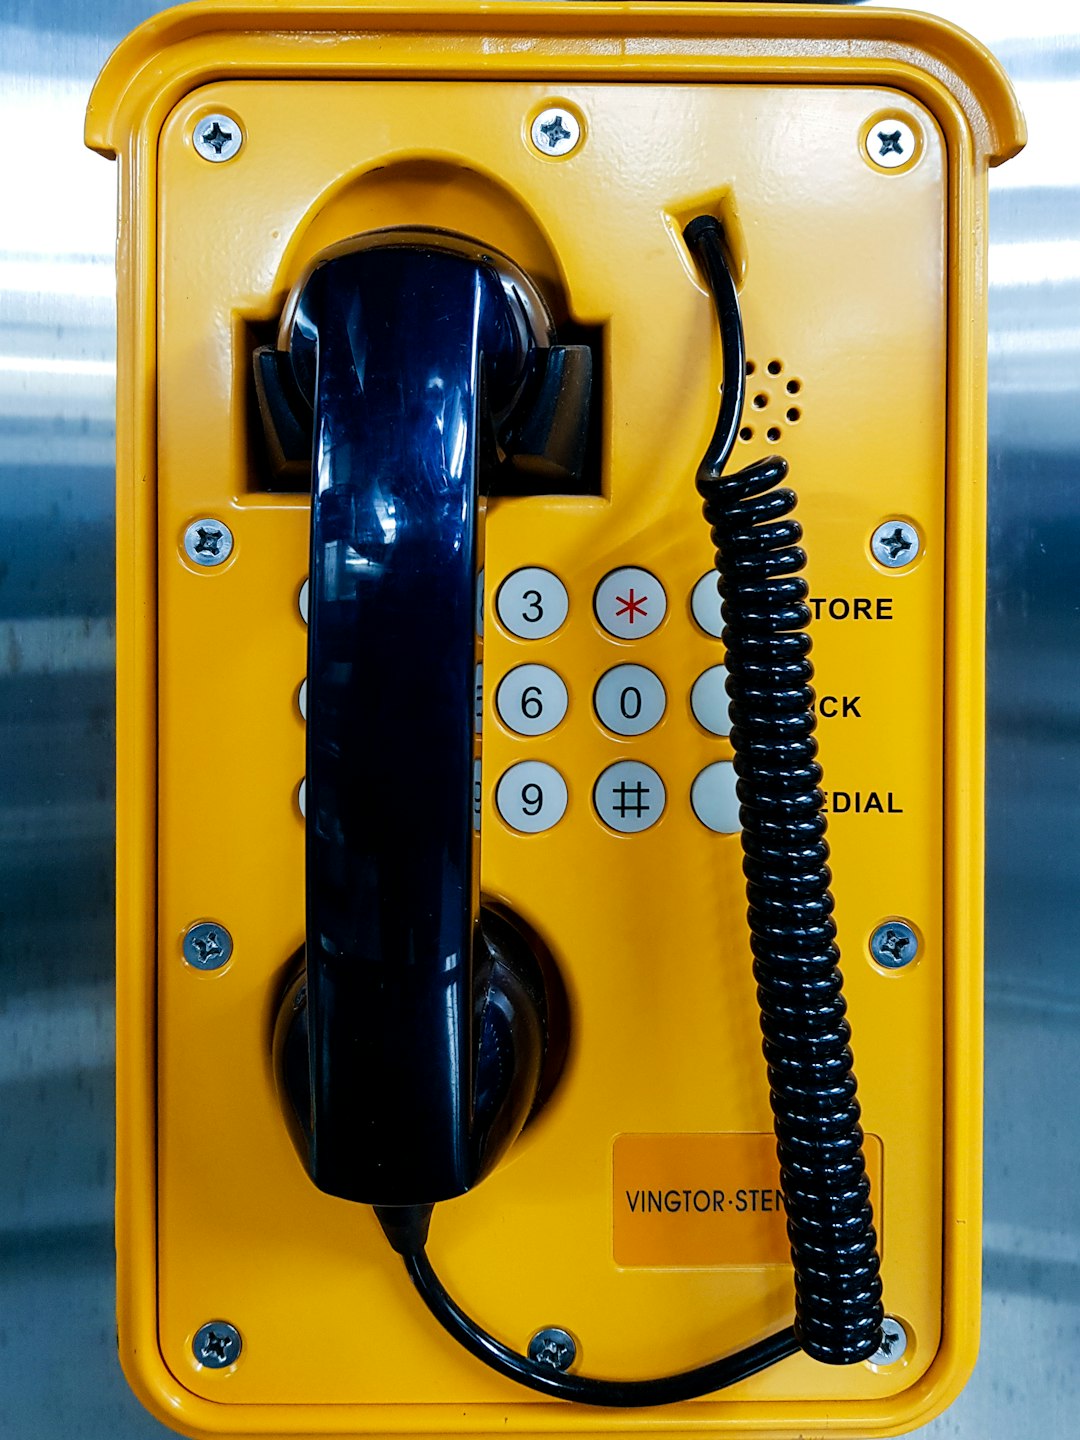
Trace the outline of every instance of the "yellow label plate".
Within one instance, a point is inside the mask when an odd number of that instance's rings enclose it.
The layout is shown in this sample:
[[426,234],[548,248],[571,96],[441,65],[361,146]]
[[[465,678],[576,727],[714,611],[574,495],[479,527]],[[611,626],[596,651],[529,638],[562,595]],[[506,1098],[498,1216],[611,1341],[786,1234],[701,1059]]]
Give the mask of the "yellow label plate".
[[[616,1137],[613,1149],[613,1239],[615,1264],[626,1267],[688,1268],[751,1267],[791,1263],[774,1137],[771,1133],[626,1134]],[[878,1136],[865,1136],[865,1149],[879,1238],[882,1234],[882,1145]]]

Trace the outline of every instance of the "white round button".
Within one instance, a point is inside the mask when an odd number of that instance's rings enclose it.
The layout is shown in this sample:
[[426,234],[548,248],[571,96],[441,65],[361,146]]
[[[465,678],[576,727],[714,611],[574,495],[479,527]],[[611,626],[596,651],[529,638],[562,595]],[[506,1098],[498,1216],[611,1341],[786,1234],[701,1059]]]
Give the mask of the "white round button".
[[496,791],[496,805],[503,820],[516,831],[532,834],[548,830],[561,819],[567,807],[568,793],[565,781],[555,768],[540,761],[524,761],[510,767],[499,780]]
[[309,604],[309,580],[305,579],[300,589],[298,596],[298,604],[299,612],[304,623],[308,624]]
[[609,573],[597,587],[594,598],[595,613],[600,623],[609,634],[622,639],[640,638],[654,632],[665,617],[667,603],[665,591],[657,578],[648,571],[633,567],[625,567]]
[[551,635],[563,624],[568,611],[568,594],[561,580],[550,571],[539,567],[525,567],[514,572],[503,581],[496,598],[496,608],[499,619],[508,631],[519,638],[538,639]]
[[722,761],[708,766],[697,775],[691,789],[691,801],[694,813],[704,826],[717,833],[734,834],[741,830],[739,815],[739,802],[736,792],[737,777],[732,762]]
[[482,802],[482,762],[480,758],[475,758],[473,769],[472,804],[473,828],[474,832],[479,833],[481,826]]
[[482,639],[484,635],[484,601],[485,593],[484,589],[485,571],[481,567],[477,576],[475,594],[475,629],[478,638]]
[[297,695],[297,701],[300,714],[305,721],[307,717],[307,682],[306,678],[301,683]]
[[474,688],[474,733],[479,736],[482,732],[483,704],[483,663],[479,662],[475,667]]
[[662,719],[666,706],[666,693],[659,677],[645,666],[625,664],[613,668],[601,677],[594,694],[594,705],[600,721],[611,731],[621,736],[638,736],[652,729]]
[[536,664],[525,664],[512,669],[499,684],[496,697],[496,706],[499,717],[515,733],[528,736],[537,736],[549,733],[563,720],[568,707],[568,691],[562,679],[552,668]]
[[595,808],[601,819],[613,829],[626,833],[636,833],[646,830],[659,819],[665,807],[666,791],[659,774],[648,765],[637,761],[622,761],[612,765],[602,772],[595,785],[593,797]]
[[711,570],[701,577],[694,587],[691,598],[692,615],[698,626],[707,634],[716,638],[722,638],[723,626],[721,615],[721,600],[717,589],[718,575],[715,570]]
[[296,793],[297,803],[301,816],[306,818],[306,778],[300,782]]
[[691,708],[695,718],[702,727],[714,735],[727,736],[730,732],[729,701],[725,687],[727,672],[724,665],[716,665],[703,672],[694,683],[690,698]]

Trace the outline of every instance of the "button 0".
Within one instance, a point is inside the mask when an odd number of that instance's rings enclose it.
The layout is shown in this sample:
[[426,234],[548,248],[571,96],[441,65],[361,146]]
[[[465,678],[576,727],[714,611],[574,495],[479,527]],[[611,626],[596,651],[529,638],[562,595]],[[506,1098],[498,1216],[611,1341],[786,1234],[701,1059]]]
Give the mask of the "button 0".
[[496,805],[500,815],[507,825],[520,832],[531,834],[543,832],[553,827],[563,816],[567,808],[568,792],[564,779],[554,767],[539,761],[524,761],[510,767],[499,780],[496,790]]
[[716,833],[733,834],[740,832],[739,801],[736,792],[737,777],[732,762],[722,761],[708,766],[697,775],[691,789],[691,803],[695,814],[702,824]]
[[662,815],[666,801],[665,787],[658,773],[646,764],[636,761],[621,761],[607,768],[599,777],[594,788],[593,800],[598,815],[611,828],[623,833],[638,833],[651,827]]
[[496,697],[496,706],[499,717],[508,728],[521,735],[537,736],[549,733],[563,720],[568,707],[568,692],[565,684],[559,675],[549,667],[528,663],[511,670],[499,684]]
[[726,690],[727,671],[724,665],[716,665],[705,671],[695,682],[691,691],[690,702],[693,715],[700,725],[712,734],[727,737],[730,732],[729,700]]
[[666,707],[666,694],[663,684],[654,672],[643,666],[627,664],[614,667],[601,677],[594,694],[594,705],[598,718],[606,728],[621,736],[638,736],[654,728],[662,718]]
[[621,639],[641,638],[654,632],[665,618],[667,603],[666,594],[659,580],[648,571],[633,567],[625,567],[609,573],[597,587],[594,598],[594,608],[598,621],[609,634]]
[[694,587],[691,598],[691,608],[693,617],[698,626],[707,634],[715,638],[722,638],[723,626],[721,615],[721,600],[717,589],[718,573],[713,569],[701,577]]
[[503,581],[496,598],[496,609],[499,620],[510,633],[520,638],[539,639],[551,635],[563,624],[568,612],[568,595],[562,581],[551,571],[538,567],[525,567],[514,572]]

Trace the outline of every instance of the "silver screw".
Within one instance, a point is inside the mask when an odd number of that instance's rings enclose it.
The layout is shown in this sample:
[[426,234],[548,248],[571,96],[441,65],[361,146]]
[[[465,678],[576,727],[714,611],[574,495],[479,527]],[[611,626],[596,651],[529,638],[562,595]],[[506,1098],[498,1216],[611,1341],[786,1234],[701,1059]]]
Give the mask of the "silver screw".
[[548,107],[539,113],[532,122],[530,136],[533,146],[543,155],[557,157],[565,156],[577,148],[581,138],[581,126],[576,116],[566,108]]
[[567,1371],[574,1362],[577,1352],[577,1345],[571,1335],[563,1329],[555,1327],[548,1327],[535,1333],[528,1344],[528,1357],[535,1362],[561,1372]]
[[237,154],[243,142],[243,131],[235,120],[225,114],[210,114],[197,123],[193,135],[194,148],[201,157],[213,163],[227,162]]
[[881,565],[891,569],[902,568],[912,563],[920,552],[921,544],[918,532],[910,523],[894,519],[883,523],[876,528],[871,538],[871,552]]
[[235,1326],[225,1321],[212,1321],[200,1326],[193,1339],[192,1348],[196,1360],[206,1368],[217,1369],[225,1368],[236,1362],[242,1350],[242,1338]]
[[211,517],[202,517],[189,524],[184,535],[184,550],[190,560],[202,567],[220,566],[230,555],[234,544],[233,534],[226,524]]
[[906,1329],[899,1320],[891,1316],[885,1316],[881,1327],[881,1339],[879,1347],[868,1359],[868,1363],[878,1366],[889,1366],[899,1361],[906,1351],[908,1340]]
[[189,928],[183,937],[183,956],[188,964],[199,970],[212,971],[223,967],[231,958],[233,947],[232,937],[225,927],[215,922],[198,922]]
[[901,969],[912,963],[918,953],[918,938],[912,926],[904,920],[889,920],[878,925],[870,938],[870,950],[875,962],[888,969]]
[[894,116],[888,116],[869,128],[864,141],[867,156],[875,166],[884,169],[895,169],[910,162],[916,151],[916,137],[912,128],[906,121]]

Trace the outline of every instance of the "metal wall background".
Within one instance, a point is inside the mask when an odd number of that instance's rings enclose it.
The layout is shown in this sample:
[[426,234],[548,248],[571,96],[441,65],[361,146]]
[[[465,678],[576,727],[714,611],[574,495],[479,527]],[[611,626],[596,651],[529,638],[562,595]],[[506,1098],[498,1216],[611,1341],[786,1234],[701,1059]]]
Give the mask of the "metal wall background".
[[[0,7],[0,637],[0,1436],[29,1440],[135,1440],[165,1433],[128,1394],[115,1357],[112,1276],[112,712],[113,258],[115,171],[81,148],[82,111],[91,82],[112,45],[158,5],[145,0],[2,0]],[[966,1440],[1015,1440],[1076,1434],[1080,1387],[1073,1359],[1080,1349],[1080,1134],[1074,1098],[1080,1051],[1080,941],[1075,916],[1080,834],[1080,290],[1080,14],[1071,0],[944,0],[934,8],[988,42],[1010,70],[1031,125],[1030,149],[992,177],[991,305],[986,1240],[983,1351],[975,1377],[955,1407],[922,1434]]]

